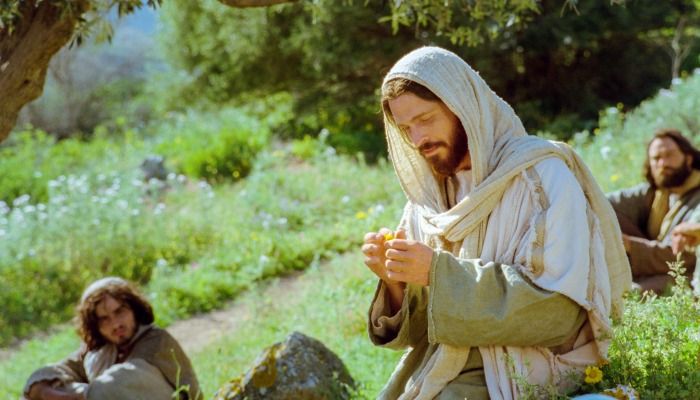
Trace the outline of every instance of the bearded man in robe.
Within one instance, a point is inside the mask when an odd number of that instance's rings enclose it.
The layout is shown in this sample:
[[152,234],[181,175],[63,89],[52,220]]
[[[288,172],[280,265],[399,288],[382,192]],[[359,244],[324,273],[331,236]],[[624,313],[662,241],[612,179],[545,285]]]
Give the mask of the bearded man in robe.
[[669,263],[676,261],[679,255],[688,276],[692,276],[696,266],[695,246],[684,246],[674,254],[674,230],[682,231],[688,222],[698,222],[693,215],[700,204],[700,153],[678,129],[658,128],[647,145],[647,155],[643,170],[646,182],[639,185],[614,192],[607,195],[617,215],[623,234],[623,242],[629,258],[633,279],[633,288],[639,292],[651,291],[663,295],[676,280],[669,273]]
[[612,337],[611,318],[622,316],[622,295],[630,286],[630,272],[615,214],[584,163],[569,146],[529,136],[511,107],[496,95],[467,63],[453,53],[437,47],[424,47],[407,54],[393,66],[382,84],[382,103],[389,154],[407,202],[397,229],[382,228],[366,234],[362,249],[367,267],[380,279],[369,312],[369,334],[374,345],[407,351],[378,398],[383,399],[517,399],[525,393],[523,382],[543,390],[552,386],[563,393],[583,384],[586,367],[607,363],[607,348]]

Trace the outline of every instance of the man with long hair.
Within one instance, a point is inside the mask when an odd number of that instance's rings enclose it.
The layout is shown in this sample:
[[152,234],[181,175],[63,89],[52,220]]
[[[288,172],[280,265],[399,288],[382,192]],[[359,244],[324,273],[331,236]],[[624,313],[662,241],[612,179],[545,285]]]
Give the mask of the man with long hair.
[[[670,269],[668,263],[676,260],[672,247],[672,232],[677,225],[689,221],[693,211],[700,203],[700,153],[678,129],[658,128],[647,145],[647,154],[643,169],[646,182],[634,187],[610,193],[608,197],[617,214],[623,235],[623,242],[629,258],[635,289],[642,291],[653,291],[660,295],[667,290],[674,280],[668,273]],[[681,258],[688,274],[692,275],[696,262],[695,254],[691,251],[682,251]]]
[[78,332],[82,340],[82,347],[67,359],[40,368],[31,375],[25,385],[24,395],[31,400],[52,400],[56,399],[77,400],[83,399],[92,400],[144,399],[154,400],[179,399],[201,399],[197,378],[189,360],[178,343],[168,332],[153,325],[154,317],[152,307],[143,295],[129,282],[120,278],[110,277],[98,280],[86,288],[81,298],[76,319],[79,325]]
[[364,235],[364,263],[380,279],[369,311],[369,334],[374,345],[407,351],[378,398],[383,399],[488,399],[511,400],[525,397],[533,387],[542,397],[553,390],[564,393],[583,384],[586,366],[598,366],[607,359],[607,348],[612,335],[611,318],[622,314],[622,294],[632,283],[615,213],[581,159],[568,145],[529,136],[512,108],[497,96],[469,65],[452,52],[436,47],[424,47],[407,54],[393,66],[382,83],[382,104],[389,155],[408,202],[396,229],[382,228]]

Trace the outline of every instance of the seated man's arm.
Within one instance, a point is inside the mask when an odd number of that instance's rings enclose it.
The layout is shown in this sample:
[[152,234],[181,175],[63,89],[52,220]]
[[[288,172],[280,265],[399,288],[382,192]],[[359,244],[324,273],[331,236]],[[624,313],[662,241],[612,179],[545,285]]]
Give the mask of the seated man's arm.
[[83,400],[84,397],[83,393],[75,393],[67,392],[54,388],[49,381],[39,381],[32,385],[27,396],[31,400]]
[[[628,237],[626,246],[628,253],[630,263],[634,278],[668,273],[670,269],[668,263],[676,260],[676,256],[673,251],[672,246],[663,242],[634,237]],[[681,258],[685,263],[686,268],[694,268],[696,261],[696,257],[694,253],[682,252]]]
[[624,216],[632,223],[635,224],[637,229],[646,231],[646,224],[650,210],[651,204],[653,200],[653,194],[648,184],[641,184],[634,187],[620,190],[606,194],[606,197],[611,204],[615,212]]
[[31,400],[72,399],[83,399],[82,394],[78,394],[75,389],[81,385],[86,385],[88,381],[83,366],[82,361],[81,352],[77,351],[69,357],[59,362],[47,365],[35,371],[28,379],[25,385],[24,392],[25,396]]

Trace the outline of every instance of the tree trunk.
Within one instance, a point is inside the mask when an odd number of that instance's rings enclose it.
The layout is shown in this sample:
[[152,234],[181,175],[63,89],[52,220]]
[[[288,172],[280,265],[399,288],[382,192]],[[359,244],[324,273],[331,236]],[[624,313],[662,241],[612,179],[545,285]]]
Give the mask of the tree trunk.
[[39,97],[42,93],[50,60],[59,50],[71,40],[76,26],[77,19],[87,11],[90,4],[88,0],[72,0],[72,14],[64,8],[59,8],[46,1],[37,2],[36,0],[26,0],[20,7],[21,17],[11,30],[6,26],[0,29],[0,142],[6,139],[15,124],[19,112],[23,106]]

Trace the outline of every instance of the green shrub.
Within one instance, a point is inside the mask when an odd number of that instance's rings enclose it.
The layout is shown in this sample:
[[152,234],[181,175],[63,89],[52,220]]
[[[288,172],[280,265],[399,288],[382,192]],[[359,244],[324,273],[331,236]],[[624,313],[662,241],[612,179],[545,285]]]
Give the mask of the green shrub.
[[637,391],[641,399],[663,399],[668,400],[695,399],[700,398],[700,305],[694,296],[685,276],[682,262],[672,264],[670,273],[676,277],[676,283],[670,296],[660,297],[649,295],[642,297],[635,295],[628,298],[622,322],[615,326],[615,337],[608,352],[612,362],[602,367],[603,377],[600,382],[583,388],[587,392],[597,392],[622,385],[630,387]]
[[155,128],[157,136],[165,138],[156,148],[157,152],[165,156],[169,164],[177,171],[191,177],[205,179],[211,182],[232,181],[241,179],[249,174],[257,154],[268,145],[270,135],[267,126],[235,109],[228,109],[216,112],[193,112],[177,115],[173,121],[164,123]]
[[38,201],[46,201],[46,182],[53,178],[53,174],[45,175],[43,169],[44,161],[51,147],[55,145],[55,140],[42,131],[29,129],[24,131],[14,132],[7,141],[0,146],[0,188],[0,200],[10,204],[14,199],[26,194]]

